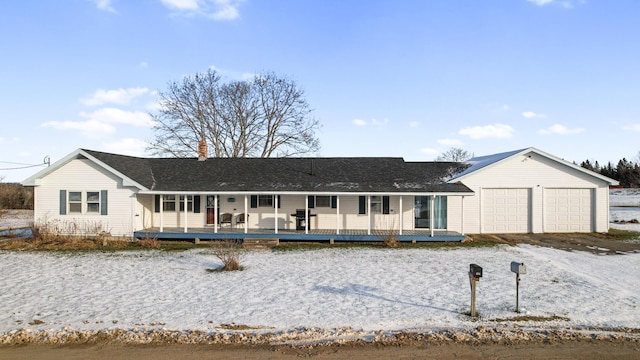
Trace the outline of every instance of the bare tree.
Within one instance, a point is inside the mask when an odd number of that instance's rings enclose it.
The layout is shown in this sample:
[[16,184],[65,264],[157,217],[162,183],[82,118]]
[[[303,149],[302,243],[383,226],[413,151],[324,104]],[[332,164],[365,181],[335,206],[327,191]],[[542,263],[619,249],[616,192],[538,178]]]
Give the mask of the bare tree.
[[465,161],[473,157],[474,154],[460,148],[452,147],[435,158],[435,161],[442,161],[461,162]]
[[317,152],[319,148],[319,141],[316,135],[320,123],[311,117],[311,110],[304,96],[304,92],[292,80],[269,73],[254,76],[252,80],[223,83],[218,73],[214,69],[206,72],[185,77],[181,82],[170,82],[166,91],[160,93],[160,107],[157,113],[150,114],[155,121],[155,138],[148,147],[153,153],[178,157],[196,156],[199,140],[205,139],[209,146],[209,156],[218,157],[256,157],[293,156]]

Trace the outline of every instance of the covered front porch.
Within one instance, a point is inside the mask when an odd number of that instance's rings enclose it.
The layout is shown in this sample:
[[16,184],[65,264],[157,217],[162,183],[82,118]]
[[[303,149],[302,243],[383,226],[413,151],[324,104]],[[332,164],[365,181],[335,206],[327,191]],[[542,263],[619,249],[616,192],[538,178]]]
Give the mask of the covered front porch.
[[390,237],[394,237],[400,242],[429,242],[452,241],[462,241],[466,236],[455,231],[438,230],[433,232],[421,230],[406,230],[401,233],[397,230],[343,230],[338,233],[334,230],[311,230],[301,231],[280,229],[276,232],[272,229],[247,229],[219,229],[216,233],[212,227],[189,228],[186,233],[183,228],[172,227],[174,228],[164,228],[161,232],[160,228],[151,228],[134,232],[134,237],[141,239],[146,238],[156,238],[162,240],[227,240],[232,239],[236,240],[253,239],[271,239],[275,238],[281,241],[345,242],[381,242]]
[[407,193],[403,194],[383,193],[284,193],[175,193],[155,192],[151,194],[138,194],[139,214],[134,236],[139,238],[152,237],[163,239],[228,239],[269,238],[289,241],[381,241],[392,236],[399,241],[459,241],[464,239],[463,212],[465,193]]

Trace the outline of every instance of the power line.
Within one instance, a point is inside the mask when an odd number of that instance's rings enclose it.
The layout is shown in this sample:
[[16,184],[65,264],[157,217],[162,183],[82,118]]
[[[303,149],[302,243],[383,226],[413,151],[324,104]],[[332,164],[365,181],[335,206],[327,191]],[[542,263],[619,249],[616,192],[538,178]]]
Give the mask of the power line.
[[0,168],[0,170],[4,171],[9,170],[17,170],[35,167],[43,166],[45,165],[50,166],[50,158],[48,155],[43,158],[43,163],[39,164],[30,164],[20,163],[5,161],[0,161],[0,163],[16,165],[23,165],[19,167],[4,168]]

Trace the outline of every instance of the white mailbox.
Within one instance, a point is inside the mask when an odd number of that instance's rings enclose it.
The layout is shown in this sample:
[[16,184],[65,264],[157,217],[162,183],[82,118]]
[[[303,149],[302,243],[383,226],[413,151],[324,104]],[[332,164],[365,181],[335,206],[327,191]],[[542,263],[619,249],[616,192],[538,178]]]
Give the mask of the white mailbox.
[[526,267],[525,267],[524,263],[515,262],[511,262],[511,271],[517,274],[526,274]]

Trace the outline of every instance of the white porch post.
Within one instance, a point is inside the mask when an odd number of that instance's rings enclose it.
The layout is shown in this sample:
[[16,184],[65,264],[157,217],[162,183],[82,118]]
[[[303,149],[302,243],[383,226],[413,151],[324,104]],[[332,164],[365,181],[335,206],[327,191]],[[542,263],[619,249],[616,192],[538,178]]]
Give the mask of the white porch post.
[[305,196],[305,234],[308,234],[308,230],[309,228],[308,223],[309,219],[308,215],[309,209],[309,195]]
[[336,197],[336,234],[340,234],[340,197],[338,194]]
[[430,208],[430,236],[433,237],[434,235],[434,220],[435,200],[435,195],[431,195]]
[[274,227],[274,233],[277,234],[278,232],[278,195],[273,195],[274,197],[274,207],[275,211],[274,222],[275,222]]
[[403,233],[403,197],[404,196],[400,195],[399,200],[399,223],[400,221],[399,228],[399,235],[402,235]]
[[184,232],[186,233],[188,232],[187,217],[188,213],[187,204],[188,195],[185,194],[183,203],[184,207],[183,209],[184,211],[183,217],[184,221]]
[[461,199],[461,234],[464,235],[465,235],[464,230],[464,196],[462,196]]
[[218,205],[218,196],[217,193],[214,197],[214,233],[217,233],[218,231],[218,210],[219,212]]
[[368,216],[368,229],[367,234],[370,235],[371,235],[371,196],[369,195],[367,195],[367,209],[366,209]]
[[245,213],[244,231],[245,235],[248,231],[248,197],[245,193],[244,200],[244,215]]
[[163,195],[159,195],[160,203],[159,210],[160,208],[160,232],[163,232],[164,227],[163,220],[163,204],[164,198],[163,200]]

